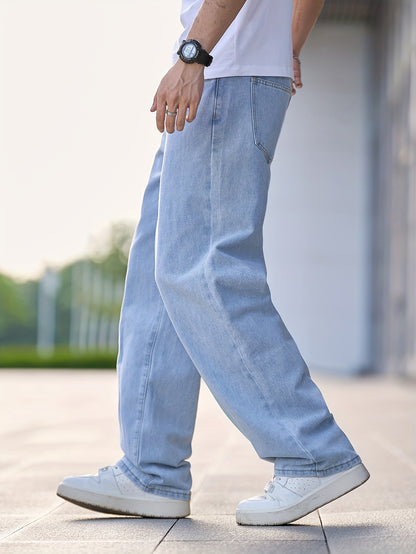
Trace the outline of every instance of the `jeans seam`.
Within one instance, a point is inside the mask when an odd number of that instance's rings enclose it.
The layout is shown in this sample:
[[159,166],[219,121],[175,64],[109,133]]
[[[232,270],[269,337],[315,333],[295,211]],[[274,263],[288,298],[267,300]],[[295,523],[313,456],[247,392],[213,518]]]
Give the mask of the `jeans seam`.
[[213,118],[215,121],[217,114],[217,107],[218,93],[219,83],[219,79],[216,79],[215,86],[214,99],[214,103]]
[[277,83],[265,80],[260,77],[251,77],[251,88],[250,92],[251,110],[252,122],[253,138],[255,146],[264,154],[266,161],[269,166],[272,163],[274,156],[262,143],[259,138],[258,126],[257,124],[258,118],[255,99],[255,87],[261,85],[279,90],[289,95],[288,105],[290,103],[291,95],[291,89],[280,83]]
[[[323,476],[328,474],[337,473],[336,470],[341,471],[347,466],[349,466],[345,469],[349,469],[361,463],[361,459],[359,455],[357,455],[352,458],[342,463],[320,470],[315,467],[315,473]],[[286,476],[298,476],[301,474],[306,476],[310,476],[311,472],[310,470],[298,470],[283,469],[275,471],[275,475]]]
[[272,88],[276,88],[281,90],[286,93],[291,94],[291,89],[280,83],[276,83],[260,77],[253,77],[252,79],[252,83],[255,84],[261,84],[265,86],[268,86]]
[[139,456],[143,426],[144,415],[146,400],[149,377],[150,377],[153,358],[153,354],[156,341],[162,318],[164,307],[162,301],[161,304],[156,322],[152,331],[152,336],[149,344],[150,346],[148,354],[146,358],[146,363],[145,367],[146,371],[145,381],[143,387],[143,391],[139,405],[141,409],[139,413],[138,423],[136,437],[137,446],[135,455],[136,465],[139,466]]
[[272,159],[268,151],[258,139],[257,118],[256,107],[254,99],[254,88],[257,78],[252,77],[250,85],[251,89],[250,90],[251,112],[252,125],[253,139],[255,145],[263,154],[265,158],[267,164],[270,166]]

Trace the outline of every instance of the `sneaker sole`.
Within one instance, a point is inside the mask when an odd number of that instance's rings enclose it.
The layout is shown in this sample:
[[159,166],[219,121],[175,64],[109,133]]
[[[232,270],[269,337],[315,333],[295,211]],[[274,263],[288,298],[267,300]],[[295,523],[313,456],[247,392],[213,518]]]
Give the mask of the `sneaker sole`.
[[167,518],[171,519],[184,518],[190,514],[190,501],[170,499],[166,501],[163,497],[148,500],[125,497],[118,497],[100,494],[85,490],[75,488],[64,484],[60,484],[56,494],[61,498],[79,506],[98,512],[118,515],[135,516],[150,518]]
[[361,485],[369,479],[370,475],[362,463],[340,474],[338,478],[315,490],[298,503],[280,510],[260,512],[237,510],[236,515],[237,523],[241,525],[282,525],[293,522],[353,490]]

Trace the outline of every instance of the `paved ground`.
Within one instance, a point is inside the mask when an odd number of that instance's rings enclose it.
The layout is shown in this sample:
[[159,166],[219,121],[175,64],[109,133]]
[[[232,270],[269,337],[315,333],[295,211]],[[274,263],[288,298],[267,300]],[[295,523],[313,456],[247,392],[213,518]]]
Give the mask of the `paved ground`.
[[0,377],[0,551],[28,553],[152,553],[309,553],[354,554],[359,553],[416,554],[416,383],[374,378],[350,379],[317,378],[331,409],[361,454],[372,475],[370,481],[359,489],[294,524],[282,527],[256,528],[237,526],[234,517],[235,506],[240,499],[260,493],[265,482],[270,477],[271,465],[257,459],[251,447],[220,411],[206,389],[202,389],[192,460],[194,480],[192,517],[182,520],[152,520],[102,515],[73,506],[55,496],[56,486],[62,477],[71,474],[95,472],[97,468],[115,462],[119,457],[116,416],[117,406],[116,377],[112,371],[2,371]]

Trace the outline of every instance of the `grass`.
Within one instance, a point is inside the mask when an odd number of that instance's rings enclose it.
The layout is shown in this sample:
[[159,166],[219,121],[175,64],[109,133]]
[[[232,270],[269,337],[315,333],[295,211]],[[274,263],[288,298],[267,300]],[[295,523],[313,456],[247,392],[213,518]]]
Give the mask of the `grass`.
[[105,351],[72,351],[65,347],[57,347],[53,353],[46,355],[40,355],[35,346],[14,346],[0,347],[0,368],[65,368],[88,369],[101,369],[105,368],[112,369],[116,368],[116,362],[117,352]]

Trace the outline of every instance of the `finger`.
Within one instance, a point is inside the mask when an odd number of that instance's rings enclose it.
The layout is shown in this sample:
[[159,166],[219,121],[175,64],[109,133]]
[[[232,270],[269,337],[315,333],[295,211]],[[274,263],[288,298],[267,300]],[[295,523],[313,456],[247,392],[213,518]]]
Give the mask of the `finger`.
[[157,110],[157,98],[155,94],[153,101],[152,106],[151,105],[150,111],[153,112]]
[[300,76],[295,74],[294,78],[293,83],[296,88],[302,88],[303,84],[301,79]]
[[176,120],[176,128],[178,131],[182,131],[184,129],[187,110],[187,108],[186,104],[182,104],[184,105],[179,106],[177,115]]
[[158,129],[161,133],[163,133],[165,126],[165,118],[166,104],[167,103],[158,101],[157,103],[156,118],[156,125]]
[[299,64],[298,67],[295,68],[294,73],[294,82],[296,87],[298,88],[302,88],[303,85],[301,77],[301,72]]
[[166,131],[170,134],[174,132],[175,128],[176,113],[176,109],[174,109],[170,110],[168,107],[168,111],[171,113],[166,113],[166,119],[165,123]]
[[189,107],[188,113],[186,117],[186,121],[188,122],[192,122],[195,118],[197,114],[198,104],[199,103],[191,103]]

